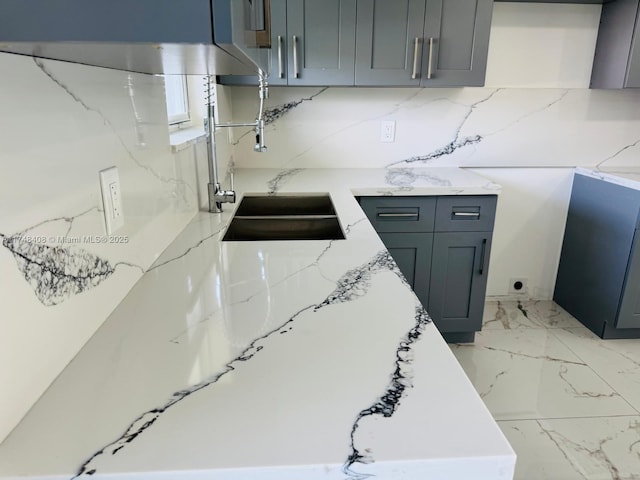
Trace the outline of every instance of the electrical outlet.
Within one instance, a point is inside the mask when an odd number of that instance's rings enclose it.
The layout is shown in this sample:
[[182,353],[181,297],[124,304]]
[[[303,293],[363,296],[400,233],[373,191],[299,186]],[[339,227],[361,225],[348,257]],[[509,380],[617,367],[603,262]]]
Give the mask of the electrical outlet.
[[393,143],[395,140],[395,136],[396,122],[393,120],[382,120],[381,125],[380,142],[387,143]]
[[509,286],[509,294],[526,294],[528,291],[528,279],[520,277],[521,278],[511,278]]
[[121,191],[118,170],[115,166],[99,172],[105,222],[107,235],[111,235],[124,225],[124,213],[122,207]]

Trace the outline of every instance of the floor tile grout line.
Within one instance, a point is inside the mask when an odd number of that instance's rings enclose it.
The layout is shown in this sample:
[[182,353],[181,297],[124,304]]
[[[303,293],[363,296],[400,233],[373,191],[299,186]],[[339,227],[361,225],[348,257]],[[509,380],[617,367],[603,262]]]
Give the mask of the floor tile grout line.
[[[611,390],[620,396],[627,404],[632,409],[640,415],[640,411],[635,406],[631,404],[629,400],[616,389],[601,375],[591,366],[589,362],[582,357],[573,349],[556,334],[553,332],[550,333],[562,344],[568,349],[578,358],[599,378],[607,385],[611,388]],[[566,333],[566,329],[561,329],[564,330]]]

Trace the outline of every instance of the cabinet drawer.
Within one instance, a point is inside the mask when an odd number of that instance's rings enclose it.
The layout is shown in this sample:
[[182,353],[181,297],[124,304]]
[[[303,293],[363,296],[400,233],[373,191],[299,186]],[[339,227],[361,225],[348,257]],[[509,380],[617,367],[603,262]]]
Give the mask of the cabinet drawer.
[[444,196],[438,197],[435,218],[435,232],[444,232],[483,231],[488,232],[493,231],[497,198],[495,195],[482,196],[464,196]]
[[436,197],[360,197],[360,205],[377,232],[432,232],[434,227]]

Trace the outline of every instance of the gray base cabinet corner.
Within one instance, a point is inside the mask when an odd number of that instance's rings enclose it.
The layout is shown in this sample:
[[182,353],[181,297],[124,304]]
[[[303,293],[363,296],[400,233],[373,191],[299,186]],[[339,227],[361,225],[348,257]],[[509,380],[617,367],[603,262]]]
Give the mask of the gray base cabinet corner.
[[481,330],[487,279],[487,274],[497,199],[495,195],[481,196],[422,196],[400,197],[360,197],[358,201],[409,284],[425,307],[444,338],[450,342],[473,342],[476,331]]
[[575,174],[553,300],[601,338],[640,338],[640,236],[639,232],[640,206],[640,191],[582,175]]

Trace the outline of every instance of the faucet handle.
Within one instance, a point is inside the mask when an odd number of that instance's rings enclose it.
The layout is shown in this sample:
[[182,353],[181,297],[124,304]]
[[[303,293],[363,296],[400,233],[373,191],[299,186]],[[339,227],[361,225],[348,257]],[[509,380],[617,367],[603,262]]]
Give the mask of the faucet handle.
[[232,169],[230,172],[230,190],[234,191],[235,190],[234,185],[234,172]]

